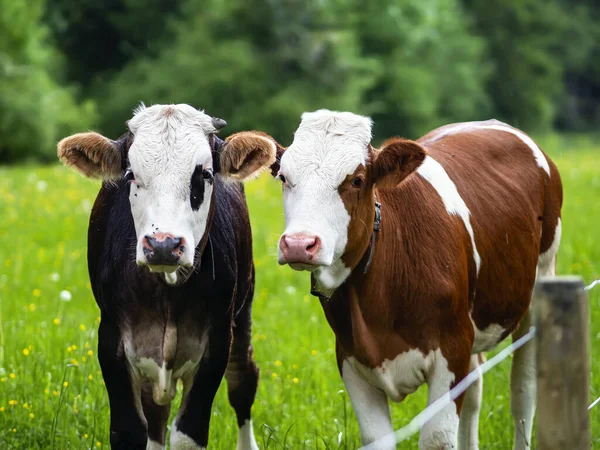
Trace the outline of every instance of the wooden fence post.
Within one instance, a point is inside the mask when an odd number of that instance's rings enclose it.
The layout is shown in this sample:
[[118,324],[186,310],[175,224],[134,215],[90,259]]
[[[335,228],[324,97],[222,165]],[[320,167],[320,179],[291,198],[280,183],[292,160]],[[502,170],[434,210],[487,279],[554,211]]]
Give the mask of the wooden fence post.
[[539,450],[590,450],[590,427],[588,410],[589,392],[589,331],[588,300],[582,279],[575,276],[562,276],[554,278],[540,278],[536,284],[534,296],[536,335],[537,399],[537,441]]

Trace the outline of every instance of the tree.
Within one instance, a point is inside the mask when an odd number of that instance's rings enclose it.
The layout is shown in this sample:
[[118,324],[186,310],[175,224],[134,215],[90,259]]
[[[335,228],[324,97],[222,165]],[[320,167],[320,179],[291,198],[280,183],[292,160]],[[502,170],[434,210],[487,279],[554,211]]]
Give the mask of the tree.
[[41,23],[44,0],[35,0],[25,3],[8,0],[0,0],[0,34],[2,38],[0,42],[0,161],[5,162],[28,158],[54,159],[56,154],[56,142],[63,136],[71,131],[84,129],[90,125],[94,117],[93,103],[89,102],[80,105],[75,101],[73,89],[60,86],[55,75],[60,67],[58,55],[46,42],[47,30]]

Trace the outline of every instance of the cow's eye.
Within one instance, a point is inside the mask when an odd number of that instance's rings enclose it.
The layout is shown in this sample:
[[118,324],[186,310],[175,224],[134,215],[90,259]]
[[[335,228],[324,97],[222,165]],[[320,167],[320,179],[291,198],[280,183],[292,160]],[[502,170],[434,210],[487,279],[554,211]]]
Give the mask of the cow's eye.
[[279,173],[278,177],[282,182],[283,183],[285,184],[286,183],[286,179],[284,175],[280,173]]
[[213,170],[214,169],[208,168],[204,170],[203,169],[202,175],[203,179],[207,181],[212,184],[214,176]]
[[364,183],[362,178],[356,177],[358,178],[354,178],[351,183],[352,187],[356,188],[360,188],[363,186],[363,182]]
[[135,181],[135,176],[131,168],[127,168],[124,174],[124,179],[129,182],[131,182]]

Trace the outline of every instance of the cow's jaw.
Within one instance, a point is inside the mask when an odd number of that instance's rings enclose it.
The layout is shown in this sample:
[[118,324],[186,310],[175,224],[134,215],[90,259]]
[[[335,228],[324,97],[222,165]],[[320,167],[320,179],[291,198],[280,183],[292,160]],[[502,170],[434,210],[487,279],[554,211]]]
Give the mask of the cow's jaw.
[[214,130],[210,116],[185,105],[171,106],[155,106],[138,110],[128,124],[134,136],[129,152],[129,163],[132,174],[129,199],[137,237],[136,252],[136,263],[141,266],[147,266],[151,271],[164,273],[166,283],[177,284],[180,271],[193,268],[197,244],[203,240],[207,227],[213,195],[214,179],[202,177],[205,170],[212,170],[213,161],[209,136]]

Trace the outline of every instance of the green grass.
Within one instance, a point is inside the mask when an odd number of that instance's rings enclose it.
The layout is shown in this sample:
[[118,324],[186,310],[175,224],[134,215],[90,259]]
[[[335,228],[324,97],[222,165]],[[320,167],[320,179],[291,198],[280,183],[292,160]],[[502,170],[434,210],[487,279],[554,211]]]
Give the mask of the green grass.
[[[0,448],[41,449],[108,448],[109,406],[95,352],[99,314],[89,287],[86,263],[86,239],[88,214],[99,186],[60,167],[30,167],[0,168]],[[261,447],[276,449],[357,448],[359,431],[335,364],[334,339],[316,298],[310,297],[308,276],[277,265],[275,253],[278,235],[284,229],[279,185],[266,176],[246,184],[253,225],[257,272],[253,340],[262,377],[253,411],[255,431]],[[542,145],[553,157],[561,171],[565,189],[563,241],[559,258],[559,273],[581,274],[587,282],[600,276],[600,251],[598,225],[600,221],[600,146],[589,140],[553,136],[542,140]],[[480,427],[481,449],[509,449],[512,444],[512,422],[509,406],[509,361],[504,362],[485,377]],[[236,433],[234,414],[227,401],[223,382],[213,408],[210,448],[235,449]],[[393,408],[394,425],[399,428],[424,408],[426,389],[422,389]],[[591,341],[596,353],[600,342],[600,287],[591,292]],[[593,349],[590,401],[600,395],[600,359],[595,358]],[[600,406],[592,412],[592,430],[596,448],[600,448]],[[416,448],[416,437],[398,448]],[[71,292],[71,301],[60,300],[63,289]]]

